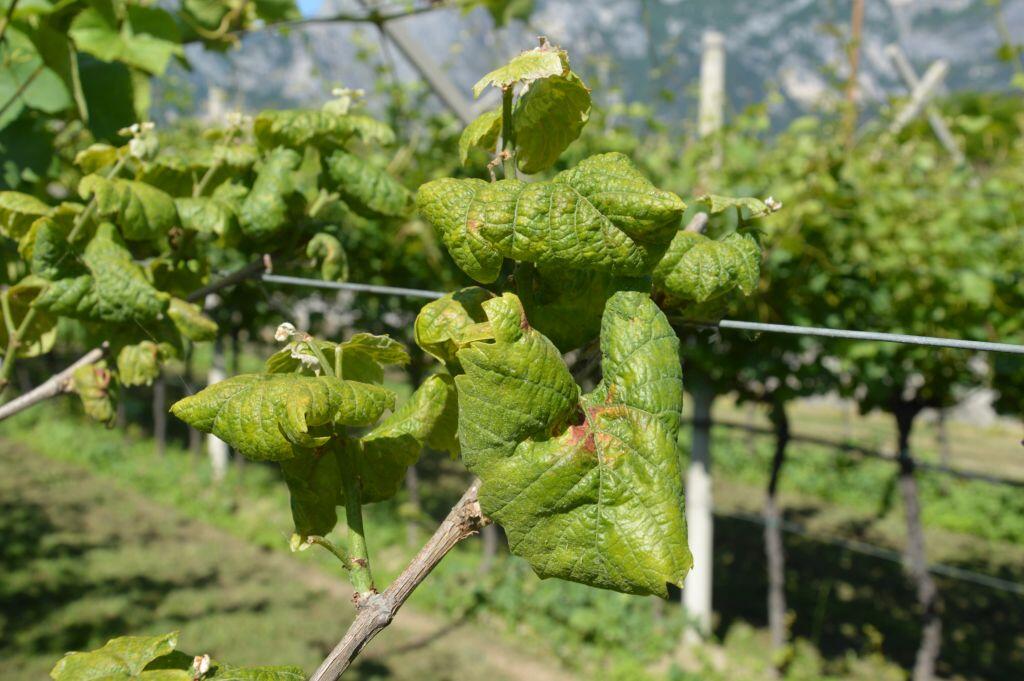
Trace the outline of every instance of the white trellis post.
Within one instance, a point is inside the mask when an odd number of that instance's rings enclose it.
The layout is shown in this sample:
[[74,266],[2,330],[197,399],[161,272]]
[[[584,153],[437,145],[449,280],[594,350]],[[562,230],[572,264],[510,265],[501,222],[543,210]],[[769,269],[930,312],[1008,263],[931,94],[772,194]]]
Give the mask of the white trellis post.
[[[694,417],[690,462],[686,473],[685,494],[688,541],[695,565],[685,580],[682,598],[683,607],[693,626],[687,628],[683,642],[690,643],[699,641],[711,631],[712,615],[713,510],[710,439],[711,406],[714,398],[714,390],[710,380],[693,371],[689,371],[690,393],[694,401]],[[720,132],[724,122],[725,94],[725,38],[718,31],[706,31],[703,38],[703,53],[701,67],[698,131],[702,138]],[[712,163],[720,166],[722,151],[718,148]]]
[[[957,164],[965,163],[965,157],[942,116],[937,109],[927,105],[925,111],[930,125],[937,138]],[[886,48],[886,52],[909,91],[913,92],[919,88],[921,82],[905,54],[897,44],[891,44]]]
[[[206,436],[207,450],[212,470],[213,481],[220,482],[225,476],[227,471],[229,456],[229,449],[226,443],[211,433]],[[207,386],[212,385],[226,379],[225,358],[222,337],[218,335],[214,343],[211,363],[207,375]],[[205,300],[204,309],[209,310],[215,307],[219,302],[219,298],[214,294],[208,294]]]

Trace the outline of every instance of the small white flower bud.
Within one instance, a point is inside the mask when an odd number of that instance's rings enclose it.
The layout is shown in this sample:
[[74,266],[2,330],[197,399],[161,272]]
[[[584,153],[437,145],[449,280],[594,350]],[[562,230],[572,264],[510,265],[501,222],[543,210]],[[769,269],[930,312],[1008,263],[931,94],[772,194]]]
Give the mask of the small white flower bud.
[[296,332],[296,328],[291,323],[285,322],[278,326],[275,332],[274,337],[276,341],[281,342],[289,340]]
[[776,212],[782,208],[782,202],[775,199],[771,196],[769,196],[763,202],[770,212]]

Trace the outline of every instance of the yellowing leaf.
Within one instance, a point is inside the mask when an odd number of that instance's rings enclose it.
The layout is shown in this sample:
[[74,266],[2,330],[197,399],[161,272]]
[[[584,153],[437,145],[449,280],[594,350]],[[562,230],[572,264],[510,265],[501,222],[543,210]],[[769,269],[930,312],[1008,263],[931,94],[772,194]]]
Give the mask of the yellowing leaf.
[[460,161],[463,165],[467,164],[471,148],[479,148],[491,154],[495,152],[496,144],[502,128],[502,112],[499,108],[481,114],[464,129],[459,141],[459,149]]
[[348,277],[348,262],[347,255],[339,240],[331,234],[325,233],[318,233],[311,239],[306,248],[307,257],[320,259],[321,265],[321,279],[328,281],[346,281]]
[[590,91],[576,74],[570,71],[565,74],[542,79],[532,84],[520,98],[513,112],[513,127],[515,132],[517,163],[522,172],[530,174],[540,172],[554,165],[563,151],[578,137],[589,118],[591,103]]
[[173,414],[202,432],[212,433],[251,459],[280,461],[295,456],[297,450],[322,446],[329,440],[332,426],[366,426],[375,422],[385,410],[393,407],[395,398],[392,392],[378,386],[326,376],[306,376],[298,374],[243,374],[215,384],[176,403],[171,410]]
[[[32,321],[23,332],[15,353],[17,357],[33,357],[45,354],[51,350],[56,340],[57,332],[57,318],[41,310],[37,310]],[[0,299],[8,310],[15,330],[20,328],[33,302],[49,283],[36,276],[30,275],[0,293]],[[10,337],[5,319],[0,319],[0,357],[6,353]]]
[[51,211],[51,207],[33,196],[19,192],[9,191],[2,191],[0,195],[0,234],[15,239],[19,239],[27,233],[32,223],[37,219],[46,215]]
[[[110,425],[115,417],[115,409],[112,382],[113,378],[104,361],[96,363],[80,366],[72,374],[72,390],[79,395],[86,415],[99,422]],[[73,676],[61,678],[78,678]]]
[[582,396],[555,346],[527,323],[517,298],[511,294],[483,303],[496,335],[494,341],[476,343],[458,353],[466,374],[455,377],[459,403],[459,437],[466,466],[481,478],[480,501],[482,510],[506,529],[511,552],[526,559],[539,576],[560,578],[627,593],[667,596],[666,583],[681,585],[692,561],[687,545],[676,437],[682,390],[677,337],[660,311],[645,293],[617,293],[608,300],[601,328],[603,379],[594,391]]
[[693,232],[679,231],[665,255],[654,271],[654,282],[656,287],[668,294],[671,304],[682,304],[688,301],[701,303],[718,298],[738,288],[745,295],[749,295],[756,290],[759,280],[761,252],[756,240],[751,235],[730,234],[718,241]]
[[509,179],[491,183],[476,179],[440,179],[422,185],[416,198],[420,212],[439,232],[454,260],[466,273],[484,284],[496,280],[504,257],[550,267],[605,270],[615,275],[635,276],[647,274],[668,247],[686,205],[677,195],[655,188],[623,154],[611,153],[590,157],[572,169],[561,172],[552,181],[529,183]]
[[507,64],[485,75],[473,87],[474,96],[478,98],[485,88],[491,85],[503,89],[516,83],[529,84],[539,79],[562,74],[568,70],[568,59],[565,51],[554,47],[546,46],[523,52],[510,60]]
[[444,296],[423,306],[416,319],[414,326],[415,341],[420,348],[444,363],[457,366],[457,351],[472,342],[494,337],[482,306],[483,302],[494,297],[492,293],[480,287],[467,287]]
[[159,377],[161,363],[176,353],[168,344],[158,344],[152,341],[146,340],[136,344],[125,346],[119,351],[117,358],[118,377],[121,384],[127,386],[151,385],[154,380]]
[[343,147],[354,135],[366,142],[387,145],[394,142],[394,133],[387,125],[368,116],[355,114],[345,115],[323,110],[268,110],[260,113],[254,120],[254,134],[261,147],[269,149],[279,146],[300,150],[310,144],[320,147]]

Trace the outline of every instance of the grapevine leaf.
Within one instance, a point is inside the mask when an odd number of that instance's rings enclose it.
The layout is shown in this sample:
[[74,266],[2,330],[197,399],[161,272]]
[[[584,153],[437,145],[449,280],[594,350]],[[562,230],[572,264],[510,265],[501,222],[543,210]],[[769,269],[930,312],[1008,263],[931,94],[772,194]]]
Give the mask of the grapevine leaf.
[[0,116],[0,131],[17,119],[26,106],[52,115],[71,107],[72,100],[66,83],[49,64],[28,35],[6,21],[4,39],[0,44],[0,91],[0,102],[4,103]]
[[530,174],[536,173],[551,167],[570,144],[578,138],[589,117],[591,105],[590,91],[576,74],[570,71],[565,74],[542,79],[532,84],[517,102],[513,115],[513,127],[515,131],[517,161],[520,171]]
[[76,15],[68,30],[68,35],[74,42],[79,51],[89,54],[104,62],[121,62],[155,75],[162,75],[172,57],[184,54],[177,25],[172,15],[160,8],[127,4],[125,20],[120,25],[114,11],[106,11],[93,7],[84,10]]
[[321,263],[321,279],[328,281],[347,281],[349,272],[347,255],[339,240],[333,235],[326,233],[317,233],[307,245],[306,252],[307,257],[319,259]]
[[[15,353],[17,357],[29,358],[45,354],[51,350],[56,340],[57,332],[57,318],[38,309],[33,319],[21,336]],[[20,327],[34,300],[46,286],[48,282],[36,276],[29,275],[14,285],[0,293],[0,297],[9,312],[15,329]],[[0,319],[0,357],[6,352],[9,341],[9,330],[4,320]]]
[[573,270],[554,268],[539,268],[528,263],[519,265],[515,271],[516,290],[532,326],[546,336],[563,352],[581,347],[598,336],[606,301],[616,291],[623,290],[650,291],[650,280],[645,277],[620,277],[596,270]]
[[306,681],[306,676],[301,668],[293,666],[276,666],[248,667],[244,668],[218,665],[213,671],[212,675],[205,677],[213,681]]
[[142,269],[137,265],[115,229],[110,223],[102,223],[86,248],[82,260],[89,273],[55,281],[34,301],[36,306],[56,314],[80,319],[116,322],[150,322],[160,317],[167,308],[169,296],[155,289],[147,280]]
[[435,375],[427,378],[402,406],[370,432],[361,438],[362,450],[356,462],[361,488],[361,497],[364,503],[386,500],[394,496],[404,480],[406,469],[416,461],[422,448],[430,441],[450,441],[454,433],[445,429],[452,426],[449,416],[449,395],[453,388],[450,377]]
[[279,148],[270,152],[258,166],[258,173],[251,190],[242,203],[239,218],[242,234],[256,241],[264,241],[278,234],[289,224],[289,198],[295,190],[293,174],[300,164],[300,157],[294,150]]
[[366,426],[375,422],[385,410],[393,407],[395,397],[392,392],[378,386],[326,376],[306,376],[298,374],[242,374],[213,385],[176,403],[171,410],[174,415],[202,432],[212,433],[251,459],[279,461],[293,457],[298,449],[308,449],[321,446],[330,440],[331,425]]
[[343,115],[323,110],[270,110],[259,113],[254,121],[254,134],[260,146],[266,149],[283,146],[299,150],[310,144],[321,148],[342,147],[355,135],[367,143],[392,144],[395,138],[394,133],[387,125],[368,116],[355,114]]
[[459,437],[466,466],[481,478],[480,500],[483,511],[505,527],[511,551],[527,560],[540,577],[556,577],[632,594],[667,595],[666,583],[681,584],[692,562],[687,546],[676,438],[682,388],[677,339],[664,316],[644,293],[620,292],[609,298],[602,323],[603,380],[593,392],[582,396],[553,344],[526,323],[522,308],[512,293],[483,304],[495,331],[495,341],[476,343],[458,353],[466,373],[455,378],[460,406]]
[[124,147],[119,148],[105,143],[94,143],[76,154],[74,162],[84,174],[96,173],[115,164],[121,154],[127,151]]
[[448,365],[457,366],[457,351],[473,342],[494,337],[481,303],[494,297],[492,293],[480,287],[467,287],[444,296],[425,305],[418,314],[414,326],[415,341],[419,347],[432,356]]
[[[85,413],[91,418],[102,423],[111,424],[115,417],[115,412],[112,379],[112,373],[108,370],[105,362],[101,362],[80,366],[73,372],[71,385],[74,392],[78,394],[82,402]],[[79,678],[73,676],[62,678]]]
[[78,191],[83,198],[95,197],[97,212],[118,225],[125,239],[137,241],[151,240],[164,235],[178,224],[178,216],[173,199],[166,193],[145,183],[117,178],[111,179],[96,174],[85,176],[79,184]]
[[484,112],[467,126],[460,137],[459,144],[459,150],[460,160],[463,165],[467,164],[471,148],[479,148],[490,154],[494,153],[502,125],[502,112],[499,108],[490,111]]
[[528,85],[534,81],[551,76],[560,75],[568,70],[568,60],[566,52],[560,49],[544,46],[525,51],[514,57],[505,65],[483,76],[473,87],[474,96],[479,97],[483,90],[492,85],[500,89],[504,89],[517,83]]
[[174,199],[174,203],[181,225],[185,229],[204,234],[213,234],[220,237],[230,234],[237,226],[237,217],[230,203],[216,198],[208,197],[183,197]]
[[[31,263],[31,269],[33,273],[46,279],[53,280],[78,276],[88,272],[79,260],[78,252],[67,239],[72,228],[71,220],[61,218],[67,216],[48,216],[35,221],[25,239],[26,248],[22,249],[22,256]],[[27,247],[30,242],[32,247]]]
[[751,235],[732,233],[718,241],[694,232],[679,231],[676,235],[664,257],[654,270],[654,281],[657,288],[668,294],[669,299],[679,302],[692,302],[701,303],[718,298],[737,288],[746,296],[756,291],[759,279],[761,252],[756,240]]
[[670,242],[686,205],[676,194],[656,189],[622,153],[609,153],[591,157],[547,182],[525,183],[514,179],[490,183],[477,179],[439,179],[421,186],[416,200],[422,215],[436,227],[458,266],[483,284],[497,279],[503,257],[554,267],[607,270],[616,275],[637,276],[648,273]]
[[315,375],[323,372],[318,369],[315,354],[308,347],[308,343],[316,342],[321,352],[329,362],[335,362],[340,355],[342,377],[347,379],[367,383],[380,384],[383,380],[383,365],[408,364],[409,356],[403,345],[386,335],[359,333],[341,344],[323,340],[309,341],[305,340],[293,341],[266,360],[265,368],[268,373],[301,373],[305,375]]
[[361,158],[340,150],[333,153],[327,160],[328,173],[333,181],[337,183],[336,190],[355,212],[365,217],[386,216],[402,216],[407,212],[410,200],[410,192],[396,180],[384,171],[373,166]]
[[304,540],[309,536],[324,536],[334,528],[337,522],[337,508],[341,503],[342,478],[336,451],[332,446],[314,450],[297,450],[295,457],[281,461],[282,474],[289,489],[291,509],[296,533]]
[[731,208],[746,209],[748,218],[758,218],[771,214],[776,208],[759,199],[751,197],[731,197],[709,194],[705,194],[697,198],[698,203],[706,204],[709,214],[715,214],[723,212]]
[[181,299],[172,297],[170,300],[167,312],[170,319],[179,332],[185,337],[194,342],[212,341],[217,337],[218,325],[213,320],[204,315],[198,306]]
[[153,381],[159,377],[161,363],[175,354],[172,347],[164,343],[159,344],[148,340],[139,343],[122,347],[117,356],[116,360],[119,380],[122,385],[128,386],[151,385]]
[[[158,658],[172,653],[177,643],[177,631],[159,636],[122,637],[111,639],[102,648],[89,652],[74,652],[66,654],[54,667],[49,674],[54,681],[116,681],[133,679],[158,680],[176,678],[171,676],[161,677],[151,674],[144,674],[145,667]],[[190,678],[186,673],[181,679],[186,681]]]
[[19,239],[27,233],[32,223],[39,218],[48,214],[52,208],[32,195],[11,191],[2,191],[0,195],[0,234],[14,239]]

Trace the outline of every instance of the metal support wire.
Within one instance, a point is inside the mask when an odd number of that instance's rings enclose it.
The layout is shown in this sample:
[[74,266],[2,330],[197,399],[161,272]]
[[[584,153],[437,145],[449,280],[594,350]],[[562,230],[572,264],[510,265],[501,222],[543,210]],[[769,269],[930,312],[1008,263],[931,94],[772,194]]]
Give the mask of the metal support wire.
[[[802,525],[789,521],[781,521],[780,526],[783,531],[814,541],[828,544],[850,551],[900,564],[904,563],[903,554],[897,551],[865,542],[817,534],[810,531]],[[933,574],[959,581],[968,582],[992,589],[1024,596],[1024,585],[994,576],[940,563],[928,564],[928,570]],[[763,526],[767,523],[762,516],[750,513],[714,511],[716,516],[743,521]]]
[[[1024,355],[1024,345],[890,333],[763,323],[724,319],[716,324],[692,324],[712,328],[743,330],[760,332],[815,336],[832,338],[889,342],[906,344]],[[445,296],[445,292],[349,282],[335,282],[287,276],[264,274],[261,279],[266,282],[322,288],[433,299]]]

